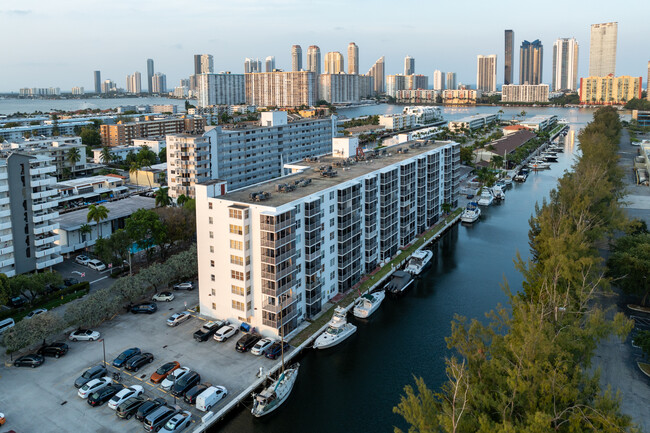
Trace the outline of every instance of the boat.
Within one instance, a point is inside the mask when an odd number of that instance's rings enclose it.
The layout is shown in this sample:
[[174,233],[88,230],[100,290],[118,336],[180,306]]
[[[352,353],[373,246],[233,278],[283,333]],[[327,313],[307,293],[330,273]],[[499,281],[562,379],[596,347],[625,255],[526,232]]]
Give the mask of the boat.
[[411,257],[405,270],[412,275],[418,275],[429,265],[431,260],[433,256],[433,252],[429,250],[419,250],[414,252]]
[[323,349],[332,347],[342,342],[356,332],[357,327],[347,322],[347,312],[343,307],[337,307],[326,331],[317,337],[313,345],[314,349]]
[[480,218],[481,210],[476,202],[470,202],[465,209],[461,215],[461,222],[466,223],[473,223],[475,222]]
[[389,294],[396,295],[402,294],[414,281],[411,275],[407,272],[398,270],[393,273],[391,280],[387,283],[385,287],[385,291]]
[[507,186],[511,186],[513,181],[513,178],[509,175],[503,178],[504,185],[505,184]]
[[378,309],[382,302],[385,298],[385,293],[381,291],[379,292],[365,294],[356,299],[354,306],[353,313],[355,317],[364,319],[369,317],[371,315]]
[[481,192],[479,199],[477,203],[481,206],[491,206],[494,200],[494,197],[490,189],[485,187],[484,187]]
[[522,170],[516,174],[514,178],[514,181],[521,182],[525,182],[527,179],[529,172],[528,174],[528,170]]
[[535,170],[545,169],[550,168],[550,163],[543,160],[543,159],[537,157],[532,159],[531,159],[527,165],[528,168]]
[[258,394],[254,394],[253,402],[253,406],[251,410],[252,415],[256,417],[261,417],[269,414],[278,408],[289,396],[298,376],[299,364],[295,364],[288,368],[283,370],[279,377],[266,387]]
[[506,196],[502,186],[498,185],[493,186],[491,190],[492,194],[496,200],[505,200]]
[[544,152],[546,153],[543,153],[539,156],[546,162],[557,162],[558,157],[557,156],[555,153],[550,153]]

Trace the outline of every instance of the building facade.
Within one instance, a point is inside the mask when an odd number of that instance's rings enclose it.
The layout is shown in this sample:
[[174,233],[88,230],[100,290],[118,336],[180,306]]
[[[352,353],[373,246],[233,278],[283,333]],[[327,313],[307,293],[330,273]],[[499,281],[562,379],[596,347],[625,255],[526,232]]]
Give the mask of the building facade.
[[94,79],[94,91],[97,95],[98,94],[102,93],[101,88],[102,81],[101,80],[101,72],[99,71],[94,71],[93,75]]
[[361,98],[360,91],[360,76],[355,74],[321,74],[319,77],[318,99],[326,101],[333,104],[350,103],[354,103],[359,102]]
[[207,107],[215,105],[236,105],[245,103],[246,99],[245,74],[238,74],[223,73],[219,74],[201,74],[197,75],[197,102],[199,107]]
[[514,55],[514,30],[505,30],[504,71],[504,85],[513,84],[513,77]]
[[373,76],[374,86],[374,92],[377,94],[383,94],[385,90],[385,59],[383,55],[382,57],[377,60],[368,72],[367,76],[368,75]]
[[502,88],[502,102],[525,102],[529,103],[540,102],[548,102],[549,94],[549,86],[546,84],[531,85],[526,84],[522,85],[504,85]]
[[153,93],[166,93],[167,91],[166,80],[166,75],[162,73],[156,73],[152,78],[152,89]]
[[467,130],[472,131],[483,127],[489,124],[493,123],[498,122],[500,117],[499,114],[477,114],[460,119],[456,121],[450,121],[448,125],[449,129],[454,132],[458,131]]
[[214,72],[213,60],[213,56],[209,54],[195,54],[194,57],[194,75],[203,74],[209,74]]
[[401,103],[435,103],[439,102],[438,99],[441,95],[441,93],[434,90],[429,90],[419,89],[417,90],[401,90],[397,92],[396,97],[396,102]]
[[552,91],[577,91],[578,53],[579,49],[577,41],[573,38],[560,38],[554,43],[553,52],[553,68]]
[[247,73],[255,73],[262,72],[262,64],[260,60],[258,59],[254,59],[246,58],[244,64],[244,72]]
[[397,92],[403,90],[428,89],[428,77],[423,75],[404,75],[398,74],[396,75],[388,75],[386,78],[386,94],[393,97],[397,97]]
[[452,90],[456,90],[457,86],[456,82],[456,73],[454,72],[447,72],[446,77],[446,89]]
[[415,59],[407,55],[405,58],[404,63],[404,75],[408,76],[409,75],[414,75],[415,73]]
[[279,107],[298,107],[302,105],[312,106],[317,100],[317,81],[315,73],[307,71],[301,71],[299,72],[285,72],[257,73],[245,74],[246,103],[260,107],[274,106]]
[[292,69],[293,72],[303,71],[302,62],[302,49],[300,45],[293,45],[291,49]]
[[529,84],[534,85],[542,83],[543,63],[543,46],[540,40],[536,40],[531,43],[531,42],[524,40],[521,45],[520,50],[519,84]]
[[359,66],[359,48],[354,42],[350,42],[348,46],[348,74],[353,74],[360,75]]
[[469,89],[463,89],[449,90],[449,89],[442,92],[442,99],[444,104],[451,105],[472,105],[477,103],[477,99],[481,98],[481,91]]
[[321,65],[321,54],[320,49],[317,45],[313,45],[308,48],[307,55],[307,71],[313,72],[317,75],[320,75],[322,70]]
[[127,93],[137,94],[141,93],[141,75],[139,72],[135,72],[135,73],[131,75],[127,75],[126,82]]
[[153,59],[147,59],[147,75],[148,93],[152,93],[154,92],[153,87],[154,65],[154,63]]
[[339,52],[329,52],[325,55],[324,64],[324,74],[340,74],[345,72],[344,67],[344,60],[343,55]]
[[268,56],[265,60],[265,72],[272,72],[276,69],[275,58],[274,56]]
[[601,105],[624,104],[634,98],[641,99],[642,93],[642,77],[635,77],[627,76],[615,77],[611,74],[605,77],[589,77],[580,79],[580,104]]
[[608,23],[596,24],[591,25],[591,33],[589,57],[589,77],[604,77],[610,74],[615,75],[616,71],[617,32],[618,26],[617,21]]
[[486,56],[482,55],[477,55],[477,90],[484,92],[496,92],[496,79],[497,57],[496,55],[490,55]]
[[420,125],[425,125],[442,119],[441,110],[437,107],[405,107],[402,113],[379,115],[379,125],[383,126],[387,130],[398,130],[406,128],[411,128]]
[[437,91],[441,91],[446,89],[445,82],[445,74],[444,72],[439,70],[435,70],[433,76],[433,90]]
[[206,120],[202,117],[189,117],[157,120],[146,120],[123,124],[104,124],[100,126],[100,133],[102,142],[102,146],[106,146],[110,147],[132,145],[135,138],[156,137],[170,134],[186,132],[203,133],[206,125]]

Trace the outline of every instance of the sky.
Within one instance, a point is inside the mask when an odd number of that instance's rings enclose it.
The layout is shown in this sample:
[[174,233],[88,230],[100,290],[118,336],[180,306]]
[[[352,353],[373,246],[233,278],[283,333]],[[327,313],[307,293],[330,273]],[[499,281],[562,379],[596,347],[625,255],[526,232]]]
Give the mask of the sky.
[[647,18],[650,14],[650,3],[646,0],[619,0],[615,2],[600,0],[550,0],[541,2],[466,0],[447,1],[379,0],[198,0],[187,1],[157,0],[1,0],[0,5],[0,92],[17,92],[22,87],[60,87],[64,92],[77,85],[93,91],[93,70],[101,70],[103,80],[111,78],[120,87],[126,87],[126,75],[139,71],[143,76],[143,90],[146,86],[146,58],[154,58],[156,71],[167,74],[167,87],[172,88],[193,73],[193,54],[213,54],[215,71],[243,72],[244,59],[276,56],[276,68],[291,70],[290,51],[293,44],[302,45],[304,66],[308,45],[319,45],[323,58],[328,51],[339,51],[344,54],[347,69],[347,43],[354,42],[359,46],[360,70],[364,74],[380,56],[386,56],[386,74],[403,73],[404,56],[416,58],[416,73],[427,75],[431,86],[434,69],[457,72],[457,82],[476,83],[476,55],[497,54],[498,83],[503,83],[504,29],[513,29],[515,33],[515,81],[518,76],[519,46],[523,40],[541,39],[544,47],[543,82],[551,84],[553,42],[560,37],[575,37],[580,45],[578,77],[586,77],[588,69],[590,24],[618,21],[617,75],[641,76],[646,87],[650,34]]

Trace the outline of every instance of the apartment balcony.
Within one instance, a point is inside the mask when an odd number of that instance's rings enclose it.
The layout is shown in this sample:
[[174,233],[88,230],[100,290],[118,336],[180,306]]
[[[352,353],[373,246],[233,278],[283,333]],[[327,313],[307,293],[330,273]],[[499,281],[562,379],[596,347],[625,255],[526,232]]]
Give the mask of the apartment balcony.
[[305,260],[306,262],[310,262],[320,258],[321,257],[321,253],[320,249],[310,253],[305,253]]
[[263,302],[262,309],[268,311],[278,314],[280,311],[285,309],[291,305],[296,302],[296,299],[290,296],[278,304],[272,304],[268,302]]
[[1,171],[0,174],[0,180],[7,180],[8,178],[8,173],[5,171]]
[[40,222],[49,221],[58,217],[59,216],[59,212],[55,211],[55,212],[44,213],[39,215],[34,215],[33,217],[33,221],[35,224]]
[[278,270],[274,273],[266,272],[262,271],[261,276],[266,279],[275,281],[279,280],[284,277],[293,273],[296,269],[295,265],[291,265],[282,270]]
[[12,245],[7,246],[2,248],[0,248],[0,256],[13,253],[14,251],[14,246]]
[[282,238],[276,240],[272,240],[262,239],[261,241],[261,245],[268,248],[277,249],[289,243],[290,242],[294,241],[295,237],[291,235],[289,235]]
[[310,232],[321,229],[320,228],[321,226],[320,220],[318,223],[306,224],[304,227],[304,231],[306,232]]
[[[0,261],[0,269],[2,269],[6,267],[9,267],[15,264],[15,259],[12,257],[5,260]],[[7,276],[9,276],[8,273]]]
[[317,279],[313,281],[308,281],[305,283],[305,287],[306,291],[312,291],[320,289],[322,287],[322,283],[320,279]]
[[50,224],[38,226],[34,228],[34,233],[35,235],[39,235],[47,232],[51,232],[57,229],[60,227],[59,223],[54,223],[56,224]]
[[285,261],[295,255],[295,250],[292,249],[292,250],[274,257],[268,256],[263,253],[261,256],[261,259],[262,263],[268,263],[266,264],[276,265],[281,263]]
[[282,222],[273,224],[269,224],[261,223],[260,226],[260,230],[272,232],[277,232],[284,229],[289,227],[293,227],[295,224],[295,218],[291,218]]
[[7,183],[3,183],[5,184],[0,184],[0,193],[4,192],[8,192],[9,191],[9,187]]
[[29,172],[31,176],[36,176],[49,173],[53,173],[56,172],[56,167],[52,165],[49,165],[51,166],[30,168]]
[[32,206],[32,210],[35,211],[39,211],[53,208],[58,206],[59,205],[58,201],[49,201],[44,203],[34,204]]
[[41,258],[54,254],[59,253],[61,249],[61,246],[57,245],[58,246],[53,246],[47,247],[40,249],[36,249],[35,254],[36,259]]
[[264,318],[262,323],[266,326],[269,326],[277,329],[286,324],[297,317],[297,311],[295,308],[291,308],[290,311],[283,311],[282,318],[282,323],[280,323],[279,316],[274,320]]
[[63,262],[63,256],[58,256],[51,259],[42,261],[37,260],[36,263],[36,268],[39,269],[44,269],[55,265],[59,263]]
[[284,284],[280,285],[275,288],[270,288],[262,287],[262,293],[269,296],[278,297],[287,292],[296,286],[297,282],[296,280],[292,280]]
[[8,222],[0,223],[0,230],[10,229],[12,226],[11,222],[10,221]]
[[48,234],[50,235],[45,235],[41,237],[37,237],[34,242],[35,246],[39,247],[40,246],[51,244],[60,239],[60,235],[56,234]]
[[0,206],[7,205],[10,203],[10,198],[8,197],[3,197],[5,198],[0,198]]
[[35,187],[53,185],[56,183],[56,179],[53,177],[48,177],[50,176],[41,179],[33,180],[32,180],[30,184],[31,187]]
[[[33,193],[31,195],[32,200],[44,199],[50,197],[52,197],[58,195],[58,190],[54,189],[49,189],[51,190],[47,190]],[[37,186],[33,184],[32,184],[32,186]]]
[[2,218],[9,217],[11,214],[11,210],[7,209],[8,210],[0,210],[0,218]]
[[8,242],[12,240],[13,238],[13,236],[11,232],[7,233],[9,234],[5,234],[1,236],[0,237],[0,243]]

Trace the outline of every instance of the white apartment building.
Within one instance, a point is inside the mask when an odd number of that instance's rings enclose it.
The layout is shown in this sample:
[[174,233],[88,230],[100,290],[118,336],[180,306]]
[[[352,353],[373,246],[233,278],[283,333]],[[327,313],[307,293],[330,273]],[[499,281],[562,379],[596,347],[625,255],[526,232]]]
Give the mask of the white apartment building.
[[321,74],[318,78],[319,83],[318,100],[324,100],[332,104],[351,103],[359,102],[361,98],[360,89],[360,76],[356,74]]
[[523,120],[518,124],[529,129],[537,131],[541,130],[542,131],[546,130],[550,128],[557,123],[557,115],[537,115],[530,118]]
[[445,72],[439,70],[435,70],[433,76],[433,90],[440,91],[445,90]]
[[497,76],[496,72],[497,68],[497,55],[487,55],[489,56],[477,55],[477,90],[485,92],[496,92],[496,80]]
[[200,310],[205,316],[229,320],[233,323],[248,322],[266,336],[291,335],[303,320],[314,317],[331,298],[352,288],[367,274],[396,255],[400,248],[412,243],[418,236],[440,220],[443,203],[456,205],[455,192],[457,187],[460,146],[454,142],[420,141],[383,150],[360,164],[331,156],[293,166],[294,174],[223,195],[226,182],[216,180],[196,186]]
[[467,129],[470,131],[481,128],[491,123],[498,122],[500,117],[500,114],[477,114],[460,119],[456,121],[450,121],[448,125],[450,131],[454,132],[459,131],[463,129]]
[[549,85],[545,84],[531,85],[526,84],[518,85],[511,84],[511,85],[502,85],[502,102],[548,102],[549,98]]
[[35,125],[25,124],[18,126],[6,128],[0,128],[0,136],[6,140],[14,140],[18,141],[23,140],[26,133],[33,137],[50,137],[56,134],[52,133],[57,131],[54,129],[58,127],[58,136],[71,136],[75,135],[75,127],[81,127],[93,125],[93,122],[89,120],[74,120],[68,122],[60,121],[59,120],[55,126],[51,121],[46,121],[41,124]]
[[437,107],[417,106],[405,107],[402,113],[385,115],[379,115],[379,125],[384,126],[386,130],[396,130],[414,127],[418,125],[422,125],[442,119],[441,109]]
[[214,105],[229,105],[242,104],[246,102],[246,98],[245,75],[241,74],[219,73],[221,74],[201,74],[197,75],[197,89],[198,93],[197,98],[198,107],[206,107]]
[[9,188],[7,161],[6,159],[0,159],[0,273],[4,274],[8,277],[15,276],[15,263],[13,242]]
[[102,199],[113,199],[121,197],[128,193],[128,188],[124,177],[117,175],[100,175],[88,177],[73,179],[58,182],[55,186],[58,192],[58,204],[57,208],[67,209],[98,201]]
[[331,153],[332,139],[337,129],[335,116],[320,118],[301,119],[289,122],[285,111],[262,112],[260,123],[248,126],[230,125],[207,127],[204,135],[175,134],[167,136],[167,178],[170,196],[177,197],[182,194],[194,197],[194,185],[213,179],[227,180],[229,191],[284,175],[284,165],[290,163]]

